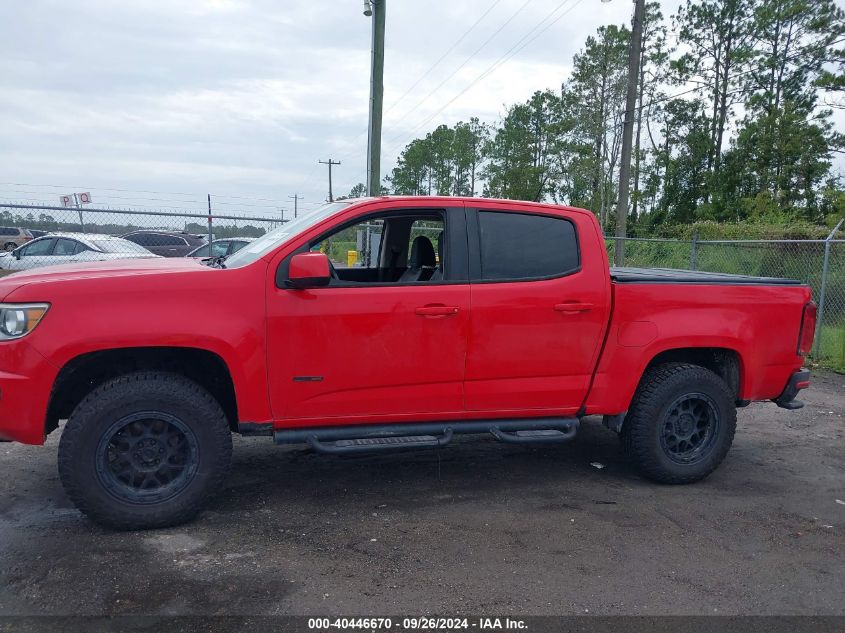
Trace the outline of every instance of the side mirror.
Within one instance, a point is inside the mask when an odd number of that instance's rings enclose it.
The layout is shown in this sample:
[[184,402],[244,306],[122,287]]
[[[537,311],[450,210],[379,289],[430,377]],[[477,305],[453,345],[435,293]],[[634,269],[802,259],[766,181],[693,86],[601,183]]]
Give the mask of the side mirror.
[[308,252],[294,255],[290,260],[287,284],[290,288],[303,289],[328,286],[331,280],[329,259],[324,253],[316,252]]
[[13,254],[16,259],[19,260],[21,259],[21,254],[20,250],[15,250]]

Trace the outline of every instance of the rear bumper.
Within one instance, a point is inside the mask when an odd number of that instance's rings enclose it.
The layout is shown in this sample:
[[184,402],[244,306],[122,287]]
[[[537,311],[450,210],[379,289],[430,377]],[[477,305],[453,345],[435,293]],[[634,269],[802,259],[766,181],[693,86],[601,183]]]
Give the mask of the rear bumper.
[[23,341],[11,341],[0,344],[0,441],[14,441],[29,444],[43,444],[45,439],[46,414],[50,393],[50,389],[57,372],[47,360]]
[[788,382],[784,390],[779,397],[773,400],[779,407],[792,410],[803,408],[804,403],[796,399],[798,392],[810,386],[810,380],[811,374],[810,370],[802,369],[793,373]]

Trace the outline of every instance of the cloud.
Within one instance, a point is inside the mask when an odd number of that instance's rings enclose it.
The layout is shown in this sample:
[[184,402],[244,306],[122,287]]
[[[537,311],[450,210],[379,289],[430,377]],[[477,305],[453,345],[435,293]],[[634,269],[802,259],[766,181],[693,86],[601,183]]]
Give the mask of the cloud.
[[[121,188],[143,191],[214,193],[224,186],[228,194],[271,198],[267,208],[288,204],[287,196],[297,192],[313,204],[326,196],[326,174],[318,159],[334,158],[343,162],[334,172],[336,192],[344,192],[365,178],[365,163],[371,20],[362,16],[360,1],[318,0],[297,3],[266,0],[80,0],[7,1],[0,6],[0,69],[5,97],[0,103],[0,165],[6,181],[40,184],[77,183],[93,189]],[[526,99],[537,89],[557,88],[569,73],[572,57],[600,24],[630,20],[629,1],[562,0],[500,0],[483,20],[385,117],[383,173],[387,174],[403,142],[438,125],[476,116],[493,123],[508,105]],[[388,109],[495,1],[481,0],[437,4],[388,0],[385,102]],[[443,108],[509,50],[537,34],[545,16],[567,14],[509,60]],[[13,190],[0,184],[0,197],[14,198]],[[680,1],[663,2],[668,15]],[[43,187],[45,199],[53,199],[53,188]],[[416,109],[410,108],[431,91],[432,95]],[[461,65],[452,78],[435,88]]]

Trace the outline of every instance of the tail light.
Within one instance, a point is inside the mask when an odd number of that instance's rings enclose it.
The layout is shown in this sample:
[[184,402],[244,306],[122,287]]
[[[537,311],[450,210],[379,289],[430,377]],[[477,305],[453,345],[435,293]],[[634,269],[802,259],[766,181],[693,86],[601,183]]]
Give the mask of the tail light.
[[816,327],[817,319],[817,306],[813,301],[809,301],[804,307],[802,316],[798,347],[797,353],[801,356],[807,356],[810,352],[812,348]]

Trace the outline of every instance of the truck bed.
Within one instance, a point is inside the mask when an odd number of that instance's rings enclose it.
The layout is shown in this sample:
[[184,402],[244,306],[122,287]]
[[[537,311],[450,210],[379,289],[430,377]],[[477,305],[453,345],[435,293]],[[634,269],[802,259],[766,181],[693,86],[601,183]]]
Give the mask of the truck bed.
[[665,268],[610,267],[611,280],[616,283],[656,283],[681,284],[732,285],[801,285],[799,280],[724,273],[718,273]]

